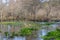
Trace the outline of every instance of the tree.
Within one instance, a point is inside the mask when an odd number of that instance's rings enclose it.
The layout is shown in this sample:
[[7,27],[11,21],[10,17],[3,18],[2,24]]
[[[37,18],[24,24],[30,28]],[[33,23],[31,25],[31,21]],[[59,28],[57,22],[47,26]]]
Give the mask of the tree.
[[[23,3],[24,7],[23,5],[24,13],[29,14],[30,12],[32,16],[32,13],[34,15],[33,20],[35,20],[37,11],[39,10],[40,6],[40,0],[28,0],[27,2],[27,0],[23,2],[24,4]],[[26,11],[25,12],[25,10],[26,10]],[[27,16],[27,15],[26,14],[26,16]]]

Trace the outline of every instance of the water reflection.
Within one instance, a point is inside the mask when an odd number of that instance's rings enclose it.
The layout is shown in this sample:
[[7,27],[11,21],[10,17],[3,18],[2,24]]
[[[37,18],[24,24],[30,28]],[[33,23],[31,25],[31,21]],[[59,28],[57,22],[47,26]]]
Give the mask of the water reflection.
[[45,40],[42,38],[41,37],[47,34],[48,32],[56,30],[57,27],[60,27],[56,24],[53,24],[49,26],[41,26],[43,27],[39,30],[38,35],[38,40]]
[[25,40],[25,37],[16,37],[12,40]]
[[[25,40],[25,37],[16,37],[12,38],[2,38],[4,39],[0,38],[0,40]],[[1,37],[1,36],[0,35],[0,37]]]

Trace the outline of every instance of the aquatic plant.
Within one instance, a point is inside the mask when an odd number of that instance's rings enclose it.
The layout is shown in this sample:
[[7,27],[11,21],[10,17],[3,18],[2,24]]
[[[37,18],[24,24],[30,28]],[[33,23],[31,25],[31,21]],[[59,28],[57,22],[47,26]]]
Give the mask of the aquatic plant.
[[5,36],[9,38],[15,38],[13,37],[18,36],[18,34],[14,32],[12,32],[9,34],[8,32],[4,32]]
[[57,29],[57,30],[46,33],[48,34],[44,36],[44,40],[60,40],[60,29]]
[[19,33],[20,33],[20,36],[28,36],[32,34],[32,32],[37,30],[37,28],[22,28]]
[[20,35],[23,36],[27,36],[32,34],[32,30],[29,28],[22,28],[20,31]]
[[8,32],[4,32],[5,36],[8,37],[9,33]]
[[9,38],[14,38],[15,36],[15,32],[11,32]]

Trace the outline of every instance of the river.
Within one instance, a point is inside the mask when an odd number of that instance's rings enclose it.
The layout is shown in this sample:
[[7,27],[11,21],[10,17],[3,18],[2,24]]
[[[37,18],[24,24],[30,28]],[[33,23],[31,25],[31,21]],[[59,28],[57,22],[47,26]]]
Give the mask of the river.
[[[58,23],[54,23],[56,24],[52,24],[48,26],[44,26],[44,24],[40,29],[39,31],[38,29],[37,35],[38,35],[36,39],[37,40],[42,40],[44,39],[40,37],[43,36],[47,34],[48,32],[56,30],[56,28],[60,26],[60,24]],[[0,30],[5,31],[3,32],[8,31],[10,34],[11,30],[15,31],[18,31],[20,27],[19,26],[15,27],[13,27],[9,25],[1,25],[0,28]],[[26,40],[26,37],[20,37],[22,36],[11,38],[13,39],[4,37],[3,33],[0,33],[0,40]],[[1,28],[1,26],[2,26],[2,27]],[[7,26],[7,27],[6,28],[6,26]],[[15,30],[13,30],[13,29],[14,29]],[[18,30],[16,30],[16,29],[17,29]]]

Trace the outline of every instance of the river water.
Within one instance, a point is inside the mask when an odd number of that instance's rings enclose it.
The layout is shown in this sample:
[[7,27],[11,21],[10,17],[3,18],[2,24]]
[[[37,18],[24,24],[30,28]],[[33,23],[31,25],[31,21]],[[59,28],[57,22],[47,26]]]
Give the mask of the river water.
[[[41,30],[38,30],[37,34],[38,32],[37,36],[38,35],[36,39],[37,40],[42,40],[44,39],[40,37],[43,36],[47,34],[48,32],[56,30],[56,28],[60,26],[60,24],[58,23],[54,24],[49,25],[51,26],[44,26],[44,25],[39,29]],[[0,33],[0,40],[26,40],[26,37],[19,37],[21,36],[17,37],[12,38],[14,39],[4,37],[4,35]],[[14,28],[9,25],[7,26],[9,27],[5,27],[8,25],[1,25],[4,27],[0,27],[1,29],[0,30],[4,31],[4,30],[9,32],[10,34],[11,30],[15,29],[16,31],[20,30],[18,28],[20,27],[18,26],[19,27],[14,27]],[[17,30],[16,30],[16,29],[17,29]]]

